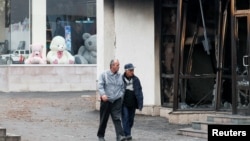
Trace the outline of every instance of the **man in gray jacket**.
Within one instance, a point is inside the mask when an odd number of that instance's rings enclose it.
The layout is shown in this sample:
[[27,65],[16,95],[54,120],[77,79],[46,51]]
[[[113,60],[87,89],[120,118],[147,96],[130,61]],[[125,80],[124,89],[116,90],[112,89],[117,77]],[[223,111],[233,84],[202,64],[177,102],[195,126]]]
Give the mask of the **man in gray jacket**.
[[122,74],[118,73],[120,64],[118,59],[115,59],[110,61],[110,70],[104,71],[100,76],[98,82],[98,91],[99,89],[101,103],[100,104],[100,119],[99,128],[97,134],[99,141],[105,141],[104,136],[105,136],[105,132],[107,125],[108,120],[110,114],[113,121],[115,128],[116,133],[117,141],[122,141],[126,140],[121,123],[121,116],[122,98],[124,94],[124,83],[122,78]]

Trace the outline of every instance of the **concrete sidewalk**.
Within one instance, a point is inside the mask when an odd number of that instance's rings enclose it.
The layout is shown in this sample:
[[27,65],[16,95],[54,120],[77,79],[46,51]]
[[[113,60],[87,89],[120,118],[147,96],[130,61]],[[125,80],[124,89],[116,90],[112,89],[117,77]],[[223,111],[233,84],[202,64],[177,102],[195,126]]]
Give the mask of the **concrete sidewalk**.
[[[97,132],[99,117],[99,111],[95,111],[95,91],[85,91],[83,92],[36,92],[0,93],[0,127],[6,128],[9,133],[21,135],[21,141],[97,141],[96,131]],[[187,126],[183,125],[169,124],[167,118],[138,115],[136,115],[134,127],[132,131],[133,141],[206,141],[206,139],[197,138],[177,135],[177,130]],[[106,141],[115,141],[115,131],[111,120],[110,118],[106,132]]]

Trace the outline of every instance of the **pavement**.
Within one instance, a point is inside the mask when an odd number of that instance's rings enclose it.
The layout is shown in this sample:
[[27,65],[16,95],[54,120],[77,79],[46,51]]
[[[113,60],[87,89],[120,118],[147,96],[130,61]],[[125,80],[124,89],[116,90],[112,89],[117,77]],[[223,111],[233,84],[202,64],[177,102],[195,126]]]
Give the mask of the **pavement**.
[[[12,92],[6,93],[0,92],[0,127],[6,128],[8,133],[20,135],[22,141],[96,141],[98,140],[96,135],[99,121],[99,112],[95,108],[95,101],[96,95],[95,91],[84,91],[80,92]],[[163,117],[155,116],[136,115],[134,126],[132,130],[133,141],[206,141],[206,139],[199,138],[179,135],[177,133],[178,129],[191,126],[189,125],[170,124],[167,119]],[[110,117],[108,124],[105,137],[106,141],[116,141],[114,126]]]

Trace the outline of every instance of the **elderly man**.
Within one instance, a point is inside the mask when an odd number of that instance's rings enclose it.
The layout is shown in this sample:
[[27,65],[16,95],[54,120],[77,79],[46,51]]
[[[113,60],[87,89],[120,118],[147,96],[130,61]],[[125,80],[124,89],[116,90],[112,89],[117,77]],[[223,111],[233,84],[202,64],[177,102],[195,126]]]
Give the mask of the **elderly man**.
[[107,124],[109,117],[110,114],[115,128],[116,133],[117,141],[123,141],[127,139],[124,136],[124,134],[121,122],[121,116],[122,98],[124,94],[124,83],[122,78],[122,74],[118,73],[120,64],[118,59],[115,59],[110,61],[110,69],[106,71],[103,72],[100,76],[98,82],[98,88],[99,90],[101,103],[100,104],[100,119],[99,128],[97,134],[99,141],[105,141],[104,137]]

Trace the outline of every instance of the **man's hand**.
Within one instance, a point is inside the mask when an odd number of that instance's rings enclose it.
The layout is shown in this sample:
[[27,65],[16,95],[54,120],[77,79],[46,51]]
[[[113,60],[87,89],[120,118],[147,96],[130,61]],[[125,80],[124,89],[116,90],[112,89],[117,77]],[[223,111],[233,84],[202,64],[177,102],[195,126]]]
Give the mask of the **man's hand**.
[[101,98],[101,100],[105,102],[109,100],[108,99],[107,95],[102,95]]

